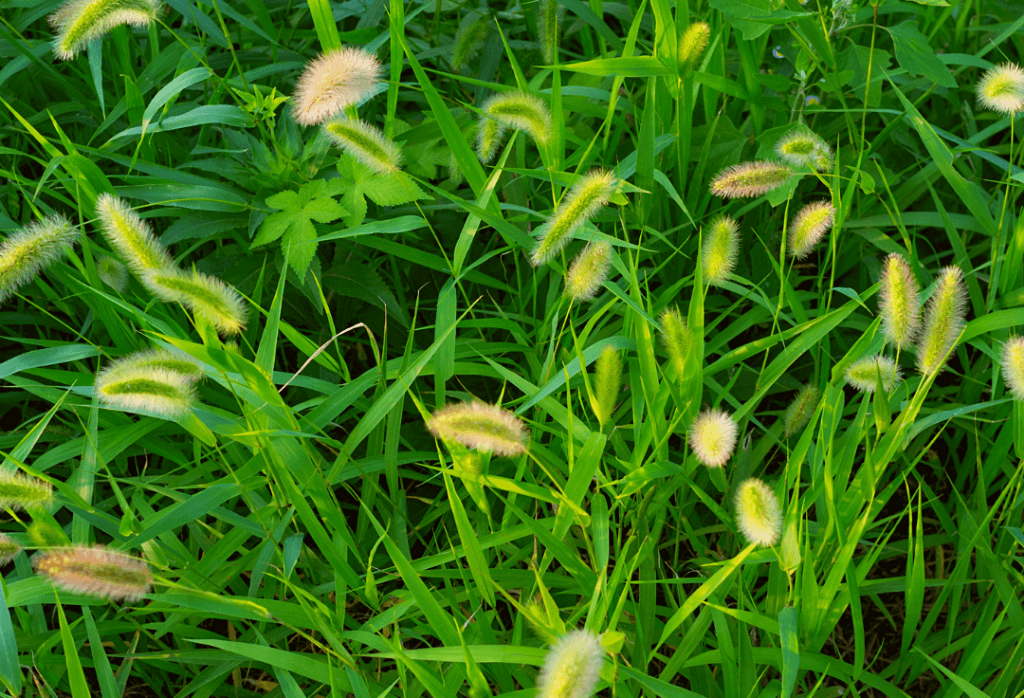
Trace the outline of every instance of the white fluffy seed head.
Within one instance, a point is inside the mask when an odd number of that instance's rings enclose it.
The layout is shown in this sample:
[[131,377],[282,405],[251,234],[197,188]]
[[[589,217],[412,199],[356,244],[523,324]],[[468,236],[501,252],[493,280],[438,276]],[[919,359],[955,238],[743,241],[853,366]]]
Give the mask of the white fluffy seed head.
[[949,266],[942,269],[933,292],[926,307],[923,327],[917,347],[917,366],[920,372],[925,375],[936,374],[943,369],[948,356],[955,346],[965,323],[967,307],[967,297],[961,269],[956,266]]
[[35,558],[34,565],[38,573],[50,579],[54,585],[69,592],[114,600],[136,601],[142,599],[152,586],[152,576],[145,561],[98,546],[75,546],[44,552]]
[[97,213],[102,233],[108,242],[120,255],[127,265],[140,279],[150,271],[173,267],[173,259],[164,246],[157,241],[150,228],[124,200],[108,193],[103,193],[97,199]]
[[293,110],[297,123],[306,126],[321,124],[339,115],[349,106],[354,105],[372,93],[378,84],[382,66],[374,55],[361,48],[343,47],[328,52],[309,61],[295,86]]
[[563,635],[549,651],[538,677],[537,690],[537,698],[592,698],[600,678],[600,673],[604,659],[604,652],[599,637],[589,630],[573,630]]
[[882,321],[881,326],[884,335],[889,343],[901,349],[905,349],[912,345],[917,335],[920,323],[920,309],[919,286],[909,265],[902,255],[893,253],[884,260],[881,278],[879,310]]
[[529,433],[523,422],[510,411],[497,406],[479,402],[469,402],[449,405],[435,412],[425,425],[433,436],[442,440],[458,442],[469,448],[510,457],[524,453],[529,437]]
[[987,70],[979,82],[976,89],[979,102],[986,108],[1002,113],[1011,115],[1024,110],[1024,71],[1016,64],[1009,62]]
[[341,119],[327,124],[323,127],[326,135],[336,145],[353,156],[369,168],[379,173],[393,173],[402,166],[402,152],[398,145],[386,137],[380,129],[360,119]]
[[54,54],[61,60],[69,60],[78,55],[90,42],[101,37],[115,27],[122,25],[145,27],[155,20],[162,7],[162,3],[157,0],[69,0],[48,18],[56,33],[53,45]]
[[185,272],[175,268],[152,271],[145,276],[143,281],[153,294],[165,302],[180,302],[195,314],[206,318],[221,332],[227,335],[237,334],[244,328],[247,314],[243,300],[234,288],[214,277],[196,272]]
[[850,364],[846,370],[845,377],[848,384],[860,391],[870,393],[876,390],[879,377],[886,392],[891,392],[893,386],[901,380],[900,369],[894,360],[885,356],[877,355],[862,358]]
[[805,127],[802,127],[789,132],[778,141],[775,148],[776,154],[786,162],[796,167],[807,166],[819,171],[831,171],[833,164],[833,153],[831,147],[822,138]]
[[722,467],[728,462],[735,448],[737,440],[738,426],[730,414],[722,409],[705,409],[694,421],[689,432],[689,444],[699,462],[710,468]]
[[1024,337],[1013,337],[1003,345],[1001,365],[1004,379],[1011,394],[1015,400],[1024,401]]
[[34,222],[5,239],[0,245],[0,302],[4,301],[37,276],[38,272],[52,264],[59,259],[66,248],[75,244],[81,232],[71,221],[62,215],[55,214]]
[[832,227],[835,217],[835,208],[830,202],[822,201],[805,205],[790,224],[788,239],[788,253],[799,260],[808,256],[824,235]]
[[779,503],[774,493],[768,485],[758,478],[749,478],[738,486],[735,499],[736,521],[741,532],[748,542],[763,546],[774,546],[781,538],[783,518]]
[[118,409],[141,410],[169,418],[179,417],[189,412],[196,400],[193,378],[181,373],[150,367],[139,369],[130,362],[124,360],[112,364],[98,374],[95,381],[94,389],[100,402]]

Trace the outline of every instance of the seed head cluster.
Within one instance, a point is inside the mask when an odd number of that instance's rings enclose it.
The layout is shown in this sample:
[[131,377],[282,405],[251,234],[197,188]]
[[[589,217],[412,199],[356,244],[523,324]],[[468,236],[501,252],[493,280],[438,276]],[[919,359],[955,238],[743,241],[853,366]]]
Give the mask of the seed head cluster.
[[1001,365],[1003,376],[1010,393],[1015,400],[1024,401],[1024,337],[1018,336],[1010,339],[1003,345]]
[[794,167],[809,167],[815,170],[828,172],[832,170],[834,157],[831,147],[821,137],[804,127],[791,131],[780,139],[777,143],[775,149],[777,156]]
[[692,67],[696,65],[708,44],[710,37],[710,26],[704,22],[696,22],[689,25],[680,35],[678,45],[678,61],[682,67]]
[[53,44],[53,52],[59,60],[73,59],[92,41],[99,38],[117,26],[126,25],[141,27],[147,26],[156,19],[163,6],[159,0],[69,0],[48,18],[50,23],[56,34]]
[[934,290],[926,306],[923,326],[917,346],[917,366],[920,372],[925,375],[937,374],[944,366],[957,341],[964,326],[967,307],[967,301],[962,272],[958,266],[948,266],[941,271]]
[[809,204],[803,207],[790,224],[787,248],[790,255],[799,260],[807,257],[825,234],[832,226],[835,218],[835,207],[829,202],[823,201]]
[[784,435],[788,437],[803,429],[810,420],[819,403],[821,396],[821,391],[815,386],[808,384],[801,388],[792,402],[786,410],[783,421],[784,427]]
[[891,392],[893,386],[901,380],[900,370],[895,361],[888,357],[879,355],[862,358],[850,364],[847,368],[845,376],[848,384],[860,391],[870,393],[874,392],[880,379],[885,392]]
[[701,255],[702,273],[703,280],[710,285],[720,285],[729,279],[735,267],[739,252],[739,224],[731,218],[723,215],[717,218],[705,229]]
[[909,265],[901,254],[889,254],[883,264],[880,291],[880,311],[882,332],[890,344],[901,349],[905,349],[912,345],[917,335],[920,324],[920,295],[918,283]]

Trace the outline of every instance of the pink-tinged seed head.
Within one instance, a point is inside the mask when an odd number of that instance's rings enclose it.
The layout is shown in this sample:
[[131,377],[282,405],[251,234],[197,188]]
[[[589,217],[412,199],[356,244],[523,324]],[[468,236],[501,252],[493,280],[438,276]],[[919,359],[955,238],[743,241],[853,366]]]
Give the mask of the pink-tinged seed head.
[[115,600],[135,601],[142,599],[152,586],[152,576],[145,561],[97,546],[93,547],[76,546],[43,552],[33,561],[37,572],[51,580],[56,586],[69,592]]

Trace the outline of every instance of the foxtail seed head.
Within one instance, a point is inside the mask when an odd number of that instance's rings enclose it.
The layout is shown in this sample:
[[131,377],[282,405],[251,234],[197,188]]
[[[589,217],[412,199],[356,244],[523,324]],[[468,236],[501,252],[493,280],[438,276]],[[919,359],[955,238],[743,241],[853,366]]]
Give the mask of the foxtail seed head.
[[564,15],[564,9],[558,0],[542,0],[540,4],[541,10],[541,18],[540,27],[542,56],[547,65],[555,65],[558,60],[558,46],[561,30],[562,19]]
[[97,546],[93,547],[75,546],[41,553],[34,561],[36,571],[50,579],[55,586],[69,592],[114,600],[138,601],[142,599],[152,586],[152,576],[145,561]]
[[101,281],[115,290],[119,292],[124,292],[127,287],[128,276],[127,267],[119,261],[107,255],[99,255],[96,260],[97,273]]
[[822,201],[805,205],[790,224],[788,240],[788,253],[799,260],[808,256],[824,235],[833,226],[835,215],[835,208],[830,202]]
[[739,249],[739,227],[736,221],[729,217],[724,215],[714,220],[705,230],[701,258],[703,280],[711,285],[720,285],[725,281],[729,279],[736,265]]
[[549,651],[538,677],[537,698],[591,698],[595,692],[604,658],[604,652],[599,637],[589,630],[572,630],[565,634]]
[[737,525],[748,542],[763,546],[773,546],[781,539],[783,518],[779,503],[772,489],[760,479],[750,478],[741,483],[737,489],[735,501]]
[[478,124],[476,148],[479,160],[487,165],[494,157],[496,153],[506,129],[502,123],[495,119],[482,115],[479,120]]
[[17,472],[2,472],[0,476],[0,509],[27,510],[46,508],[52,503],[53,498],[51,485],[47,482],[33,478],[29,478]]
[[579,228],[607,203],[614,192],[617,179],[611,172],[606,170],[592,170],[569,189],[554,212],[537,231],[538,243],[531,256],[531,263],[536,266],[546,263],[562,250]]
[[457,72],[461,71],[462,67],[477,54],[481,46],[489,35],[492,27],[493,20],[487,16],[479,16],[478,18],[465,25],[457,34],[453,45],[451,63],[453,71]]
[[1004,379],[1011,394],[1015,400],[1024,401],[1024,337],[1013,337],[1003,345],[1001,365]]
[[384,136],[380,129],[360,119],[341,119],[324,125],[324,132],[333,143],[374,171],[380,173],[394,172],[400,168],[402,161],[402,154],[398,145]]
[[610,347],[604,349],[596,361],[595,392],[596,400],[592,406],[599,422],[602,427],[610,421],[616,404],[621,383],[622,367],[621,357],[618,351]]
[[820,136],[805,128],[798,128],[785,135],[777,142],[775,150],[777,155],[786,162],[796,167],[807,166],[819,171],[831,171],[833,164],[833,153],[831,147]]
[[121,358],[111,364],[110,368],[117,367],[117,370],[127,372],[138,372],[141,376],[151,371],[163,371],[179,374],[186,379],[193,382],[200,380],[203,376],[203,371],[198,361],[183,352],[170,350],[162,348],[156,348],[133,353]]
[[510,457],[524,453],[529,434],[522,421],[511,412],[500,407],[479,402],[470,402],[449,405],[435,412],[425,425],[435,438],[461,443],[466,447]]
[[986,71],[979,82],[976,89],[979,102],[985,107],[991,110],[1011,115],[1024,110],[1024,71],[1016,64],[1008,62]]
[[12,561],[17,554],[23,549],[18,543],[5,534],[0,533],[0,566],[5,565]]
[[141,27],[148,26],[157,16],[163,5],[158,0],[69,0],[48,18],[56,34],[53,44],[53,51],[58,59],[67,60],[74,58],[92,41],[101,37],[115,27],[126,24]]
[[925,312],[924,324],[917,347],[917,366],[920,372],[925,375],[937,374],[943,367],[949,354],[955,346],[964,325],[966,310],[966,295],[961,268],[955,266],[948,266],[941,271],[935,288],[929,300]]
[[662,339],[669,357],[670,363],[675,370],[678,378],[682,379],[686,364],[687,358],[693,346],[694,338],[693,331],[689,328],[678,309],[666,309],[660,318],[662,329]]
[[736,446],[738,426],[729,413],[720,409],[706,409],[694,420],[689,433],[689,444],[699,462],[710,468],[722,467],[728,462]]
[[151,272],[145,276],[144,282],[154,295],[166,302],[180,302],[195,314],[206,318],[221,332],[227,335],[237,334],[244,328],[247,314],[242,298],[233,287],[229,286],[217,278],[197,272],[186,272],[176,269],[165,269]]
[[704,22],[697,22],[689,25],[680,36],[678,44],[678,59],[681,67],[693,67],[700,59],[709,42],[710,34],[710,26]]
[[374,55],[361,48],[345,47],[327,52],[308,62],[295,87],[293,108],[296,122],[304,126],[321,124],[339,115],[348,107],[356,104],[373,92],[379,81],[381,65]]
[[862,358],[850,364],[846,370],[845,377],[848,384],[860,391],[870,393],[875,392],[880,377],[884,389],[888,392],[901,380],[901,374],[898,365],[889,357],[879,355]]
[[482,108],[484,115],[498,121],[505,126],[527,132],[537,144],[546,144],[551,140],[552,130],[550,112],[546,103],[540,97],[518,90],[493,95],[484,102]]
[[103,193],[97,199],[96,207],[101,229],[109,244],[118,251],[125,263],[140,279],[149,271],[173,267],[175,263],[165,247],[157,241],[149,227],[124,200],[108,193]]
[[603,242],[590,242],[578,255],[568,271],[566,285],[565,294],[577,302],[582,302],[593,299],[597,292],[601,287],[609,271],[612,252],[610,244]]
[[902,255],[893,253],[886,258],[883,264],[881,280],[879,309],[882,321],[881,325],[883,333],[889,343],[901,349],[905,349],[912,345],[917,335],[920,323],[920,309],[919,286],[909,265]]
[[788,437],[803,429],[810,420],[820,401],[821,393],[817,387],[809,384],[801,388],[797,395],[787,409],[784,416],[784,435]]
[[112,364],[98,374],[95,381],[94,389],[100,402],[119,409],[142,410],[170,418],[180,417],[191,409],[196,400],[193,378],[175,371],[153,368],[138,369],[130,361],[122,360]]
[[7,237],[0,245],[0,302],[4,301],[26,284],[35,278],[39,271],[47,267],[59,259],[64,249],[76,242],[80,234],[79,229],[61,214],[55,214],[36,221]]
[[788,166],[780,163],[765,161],[751,161],[724,168],[712,181],[711,190],[713,194],[726,198],[744,198],[760,196],[783,185],[794,173]]

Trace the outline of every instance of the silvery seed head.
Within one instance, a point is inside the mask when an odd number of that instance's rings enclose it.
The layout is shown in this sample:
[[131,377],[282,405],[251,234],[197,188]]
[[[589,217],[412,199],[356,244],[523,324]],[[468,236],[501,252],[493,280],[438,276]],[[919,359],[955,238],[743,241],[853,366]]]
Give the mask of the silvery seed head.
[[783,185],[794,173],[788,166],[780,163],[765,161],[751,161],[725,168],[712,180],[711,189],[713,194],[727,198],[746,198],[760,196]]
[[699,462],[710,468],[722,467],[728,462],[736,446],[738,426],[729,413],[720,409],[706,409],[694,420],[689,432],[689,444]]
[[152,586],[152,576],[145,561],[98,546],[75,546],[43,552],[33,561],[37,572],[50,579],[54,585],[69,592],[114,600],[138,601],[142,599]]
[[593,299],[602,286],[611,266],[612,256],[611,246],[605,242],[591,242],[581,251],[572,264],[567,275],[565,294],[577,302],[582,302]]
[[537,231],[538,242],[531,256],[530,262],[536,267],[550,260],[564,248],[578,229],[608,203],[615,190],[617,179],[609,170],[594,170],[585,175],[572,186],[564,196],[554,212]]
[[599,637],[591,631],[583,630],[574,630],[567,633],[549,650],[538,678],[537,691],[537,698],[593,698],[604,659],[604,652]]
[[781,159],[794,166],[799,167],[806,166],[819,171],[831,171],[833,164],[833,155],[831,147],[822,138],[805,127],[802,127],[789,132],[778,141],[775,148],[775,152]]
[[504,127],[521,130],[529,134],[537,144],[546,145],[552,137],[552,131],[550,110],[544,100],[537,96],[520,90],[494,94],[483,103],[482,111],[485,116],[498,122]]
[[361,48],[343,47],[327,52],[308,62],[295,87],[293,108],[296,122],[305,126],[321,124],[334,118],[372,93],[378,84],[382,66],[374,55]]
[[234,288],[214,277],[197,272],[187,272],[174,268],[153,271],[145,275],[143,282],[155,296],[165,302],[179,302],[195,314],[208,320],[221,332],[227,335],[238,334],[245,326],[247,312],[243,300]]
[[1005,114],[1012,115],[1024,110],[1024,71],[1016,64],[1008,62],[986,71],[979,82],[976,89],[979,102],[986,108]]
[[1008,389],[1015,400],[1024,401],[1024,337],[1013,337],[1003,345],[1001,366],[1004,379]]
[[96,208],[101,230],[108,243],[117,251],[127,265],[140,279],[150,271],[174,267],[173,259],[164,246],[157,241],[150,228],[124,200],[108,193],[103,193],[97,199]]

